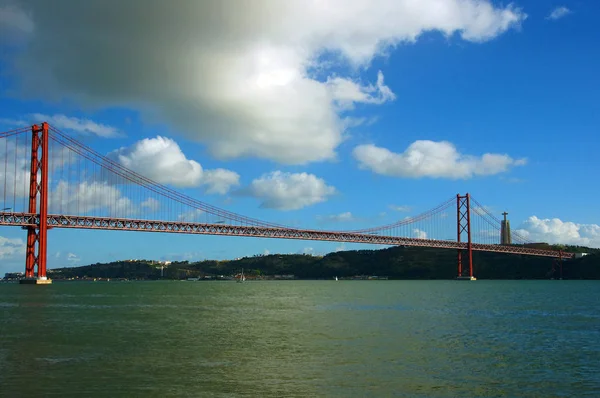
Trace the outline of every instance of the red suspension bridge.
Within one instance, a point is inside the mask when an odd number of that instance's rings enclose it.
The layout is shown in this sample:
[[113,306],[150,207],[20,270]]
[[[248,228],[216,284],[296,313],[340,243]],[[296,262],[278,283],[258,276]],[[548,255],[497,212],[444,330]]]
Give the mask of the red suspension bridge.
[[48,230],[55,228],[92,229],[254,237],[363,243],[382,245],[397,245],[452,249],[457,250],[458,278],[473,279],[473,251],[497,252],[557,258],[572,257],[572,254],[527,247],[531,242],[516,233],[511,233],[512,244],[501,244],[501,222],[469,194],[454,196],[427,212],[390,224],[361,230],[333,231],[295,228],[251,218],[216,207],[187,196],[123,166],[115,154],[103,155],[46,123],[0,133],[0,183],[2,206],[0,213],[0,225],[21,227],[27,231],[25,270],[25,283],[50,283],[46,276]]

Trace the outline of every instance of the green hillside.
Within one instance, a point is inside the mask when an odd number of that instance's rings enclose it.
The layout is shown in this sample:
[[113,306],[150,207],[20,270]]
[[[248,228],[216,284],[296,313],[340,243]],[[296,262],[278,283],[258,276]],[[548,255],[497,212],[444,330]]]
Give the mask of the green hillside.
[[[220,261],[210,260],[195,262],[173,262],[163,269],[164,279],[183,279],[191,277],[230,276],[236,274],[243,268],[248,277],[265,277],[277,275],[293,275],[297,279],[329,279],[335,277],[374,276],[386,276],[390,279],[451,279],[456,277],[456,250],[407,247],[394,247],[389,249],[349,251],[331,253],[322,257],[306,255],[272,255],[247,257],[235,260]],[[558,261],[549,258],[495,253],[474,252],[474,274],[479,279],[546,279],[559,277]],[[160,265],[146,260],[138,261],[121,261],[104,264],[99,263],[80,267],[54,269],[49,271],[49,277],[56,279],[81,278],[104,278],[157,279],[161,277]],[[582,247],[564,246],[560,249],[569,252],[586,252],[591,254],[579,259],[563,261],[563,278],[568,279],[600,279],[600,250]],[[544,244],[535,244],[535,248],[558,249],[558,247]]]

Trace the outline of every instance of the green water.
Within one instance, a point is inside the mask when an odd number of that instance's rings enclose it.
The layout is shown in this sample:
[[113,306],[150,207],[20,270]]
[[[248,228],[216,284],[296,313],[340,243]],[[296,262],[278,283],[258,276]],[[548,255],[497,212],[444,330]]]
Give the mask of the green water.
[[352,281],[218,282],[185,282],[129,282],[59,283],[49,286],[0,285],[0,396],[13,397],[67,396],[144,397],[237,397],[355,397],[378,396],[439,397],[563,397],[600,396],[600,281]]

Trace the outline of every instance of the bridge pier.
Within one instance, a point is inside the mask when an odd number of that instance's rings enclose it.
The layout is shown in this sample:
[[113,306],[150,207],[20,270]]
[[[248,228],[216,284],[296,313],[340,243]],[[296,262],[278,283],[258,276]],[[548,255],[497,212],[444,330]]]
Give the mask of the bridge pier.
[[21,284],[26,284],[43,285],[52,284],[52,280],[47,278],[48,277],[44,277],[42,278],[28,278],[22,279],[18,282]]

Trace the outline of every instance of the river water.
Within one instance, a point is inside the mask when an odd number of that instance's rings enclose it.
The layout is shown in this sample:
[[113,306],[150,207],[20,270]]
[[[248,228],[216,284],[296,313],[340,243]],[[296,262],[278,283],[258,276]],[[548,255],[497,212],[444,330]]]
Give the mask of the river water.
[[0,396],[13,397],[69,396],[136,397],[389,397],[600,397],[600,281],[480,281],[251,281],[241,284],[230,282],[64,282],[42,287],[0,283]]

